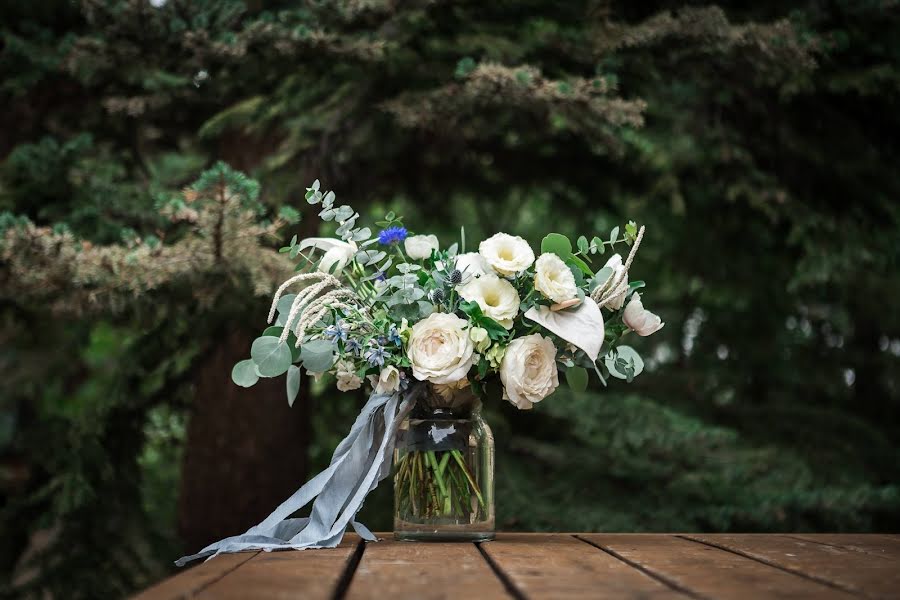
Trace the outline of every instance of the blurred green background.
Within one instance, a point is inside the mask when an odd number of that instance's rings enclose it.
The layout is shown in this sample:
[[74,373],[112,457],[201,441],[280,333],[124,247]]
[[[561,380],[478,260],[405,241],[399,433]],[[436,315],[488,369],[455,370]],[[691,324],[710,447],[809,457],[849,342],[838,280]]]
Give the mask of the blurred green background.
[[[269,295],[289,267],[276,252],[283,239],[320,233],[318,218],[303,201],[303,190],[316,177],[373,221],[393,208],[413,231],[435,233],[449,246],[464,225],[470,241],[504,230],[538,242],[549,231],[592,237],[632,218],[648,228],[632,277],[648,281],[644,304],[668,322],[662,332],[634,343],[647,360],[647,371],[631,386],[618,381],[576,395],[564,388],[527,414],[498,399],[486,408],[497,439],[498,527],[506,531],[900,531],[900,200],[900,6],[889,0],[722,3],[501,0],[493,1],[35,0],[0,4],[0,539],[0,563],[7,592],[72,598],[115,598],[170,573],[173,558],[256,523],[327,461],[365,398],[326,387],[305,390],[290,410],[280,380],[243,390],[230,383],[229,371],[264,325]],[[259,182],[261,192],[249,215],[226,215],[215,202],[186,202],[180,191],[220,159]],[[360,520],[379,530],[391,529],[388,484],[369,499]]]

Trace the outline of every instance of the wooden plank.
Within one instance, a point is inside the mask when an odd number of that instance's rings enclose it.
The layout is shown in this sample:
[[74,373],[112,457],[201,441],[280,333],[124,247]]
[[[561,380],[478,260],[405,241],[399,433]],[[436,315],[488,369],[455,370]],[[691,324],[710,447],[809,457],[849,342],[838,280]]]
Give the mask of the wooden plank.
[[736,554],[670,535],[592,534],[580,534],[579,538],[589,542],[697,598],[746,599],[774,598],[811,599],[852,598],[851,594],[808,579],[785,572]]
[[223,554],[205,562],[201,562],[151,587],[134,597],[134,600],[164,600],[176,598],[188,597],[217,581],[256,556],[257,552],[245,552],[234,554]]
[[564,599],[589,597],[594,599],[643,598],[649,599],[683,597],[680,593],[610,555],[600,551],[570,535],[558,534],[499,534],[496,541],[482,544],[481,548],[522,596],[530,598]]
[[697,540],[747,556],[764,563],[862,595],[875,598],[896,598],[900,589],[900,562],[875,559],[867,554],[830,545],[824,545],[786,536],[758,534],[754,535],[720,534],[709,534],[697,535],[691,534],[683,537]]
[[806,541],[839,547],[876,556],[890,560],[900,560],[900,536],[869,534],[790,534],[788,537]]
[[495,599],[510,598],[503,585],[474,544],[469,543],[399,542],[392,539],[389,534],[379,534],[385,538],[382,542],[366,544],[362,558],[350,583],[347,598],[354,599],[382,598],[404,600],[408,599],[425,600],[452,598]]
[[206,599],[243,600],[250,598],[264,600],[301,597],[307,600],[329,599],[333,597],[361,541],[357,536],[348,534],[337,548],[294,551],[261,552],[251,560],[203,590],[197,597]]

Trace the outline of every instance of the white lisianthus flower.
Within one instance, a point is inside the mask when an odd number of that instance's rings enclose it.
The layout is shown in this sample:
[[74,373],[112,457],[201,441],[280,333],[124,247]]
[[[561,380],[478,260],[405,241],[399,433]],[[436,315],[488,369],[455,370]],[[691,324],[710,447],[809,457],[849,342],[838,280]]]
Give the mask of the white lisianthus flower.
[[423,260],[431,257],[432,250],[439,250],[439,243],[436,235],[416,235],[405,238],[404,247],[406,253],[412,260]]
[[469,335],[475,346],[476,351],[482,353],[490,346],[491,342],[488,331],[486,329],[479,327],[472,327],[469,331]]
[[348,360],[339,360],[335,366],[335,373],[337,381],[336,386],[342,392],[355,390],[360,388],[362,384],[360,377],[356,374],[353,362]]
[[659,316],[645,309],[640,299],[639,293],[635,292],[625,309],[623,316],[623,321],[628,327],[639,335],[645,337],[650,335],[661,329],[664,325]]
[[571,270],[560,257],[553,253],[544,253],[537,260],[535,264],[535,270],[534,287],[546,297],[556,303],[561,303],[577,298],[577,288],[574,276]]
[[479,277],[491,272],[491,268],[485,259],[481,254],[472,252],[461,254],[456,257],[455,268],[463,273],[464,278]]
[[407,346],[407,355],[410,361],[413,375],[417,380],[440,384],[446,384],[463,379],[478,356],[475,352],[473,343],[467,331],[469,322],[453,314],[441,313],[433,313],[426,318],[413,325]]
[[520,298],[514,286],[509,282],[493,274],[488,274],[473,280],[458,288],[459,295],[466,300],[476,302],[480,307],[484,315],[496,321],[507,330],[512,328],[514,319],[519,312]]
[[527,269],[534,263],[535,257],[531,247],[523,238],[503,233],[498,233],[480,243],[479,252],[491,267],[502,276],[513,276]]
[[557,350],[552,340],[539,334],[534,334],[514,339],[507,347],[498,371],[504,387],[504,398],[520,409],[530,409],[537,403],[555,391],[559,384],[556,360]]
[[358,250],[357,244],[351,240],[349,242],[334,238],[327,238],[315,237],[302,240],[299,244],[300,252],[310,247],[325,252],[319,264],[318,269],[320,272],[337,274],[341,272],[346,265],[352,260]]
[[382,369],[378,375],[370,375],[368,378],[376,394],[388,394],[400,390],[401,382],[401,375],[399,370],[393,365],[389,365]]

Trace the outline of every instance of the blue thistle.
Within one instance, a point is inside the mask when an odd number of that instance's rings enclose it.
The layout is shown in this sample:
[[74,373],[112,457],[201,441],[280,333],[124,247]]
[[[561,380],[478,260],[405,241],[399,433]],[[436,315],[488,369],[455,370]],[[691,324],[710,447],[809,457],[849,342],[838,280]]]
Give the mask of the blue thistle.
[[381,231],[378,236],[379,243],[386,246],[389,245],[398,244],[404,241],[407,237],[408,233],[405,227],[393,226]]

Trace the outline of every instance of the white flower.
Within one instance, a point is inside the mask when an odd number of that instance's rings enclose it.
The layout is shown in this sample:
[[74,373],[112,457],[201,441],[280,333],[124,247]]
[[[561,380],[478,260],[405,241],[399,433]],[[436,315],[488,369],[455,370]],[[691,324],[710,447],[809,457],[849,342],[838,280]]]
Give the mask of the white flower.
[[469,335],[475,345],[475,349],[479,352],[483,352],[490,346],[491,342],[488,331],[486,329],[479,327],[472,327],[469,331]]
[[533,264],[535,257],[531,248],[523,238],[503,233],[498,233],[480,243],[479,252],[496,272],[505,276],[512,276],[528,268]]
[[405,238],[404,247],[407,255],[414,260],[421,260],[430,258],[432,250],[439,250],[439,243],[436,235],[416,235]]
[[460,296],[466,300],[476,302],[480,307],[484,315],[496,321],[506,329],[512,329],[513,321],[519,311],[520,297],[511,283],[493,274],[489,274],[475,279],[458,288]]
[[351,241],[347,242],[339,239],[314,237],[305,239],[300,242],[299,247],[301,251],[311,247],[325,252],[318,266],[318,270],[322,272],[336,274],[340,273],[343,269],[355,255],[358,250],[356,243]]
[[432,313],[429,317],[414,324],[409,338],[407,354],[411,364],[413,375],[417,380],[440,384],[447,384],[464,378],[472,365],[477,359],[472,341],[467,332],[468,322],[456,315],[444,313]]
[[349,391],[361,388],[362,381],[356,373],[353,362],[348,360],[339,360],[335,366],[335,373],[337,381],[336,386],[340,392]]
[[401,383],[401,375],[398,369],[394,365],[389,365],[382,369],[379,375],[370,375],[368,378],[373,387],[375,392],[379,394],[386,394],[399,391]]
[[561,303],[577,297],[577,288],[574,276],[571,270],[560,257],[553,253],[544,253],[537,260],[535,264],[535,270],[534,287],[546,297],[556,303]]
[[485,259],[481,254],[472,252],[461,254],[456,257],[455,268],[463,273],[464,278],[479,277],[491,272],[491,268]]
[[613,310],[620,310],[624,304],[628,289],[628,278],[624,266],[622,258],[619,254],[614,254],[607,262],[604,267],[610,268],[612,272],[605,282],[601,283],[592,295],[597,300],[601,308],[607,308]]
[[508,345],[499,369],[500,377],[504,387],[504,398],[520,409],[528,409],[555,391],[559,384],[556,357],[557,350],[552,340],[539,334],[533,334],[515,339]]
[[641,336],[648,336],[661,329],[664,325],[659,316],[645,309],[640,299],[639,293],[635,292],[625,309],[623,316],[623,320],[626,325]]

